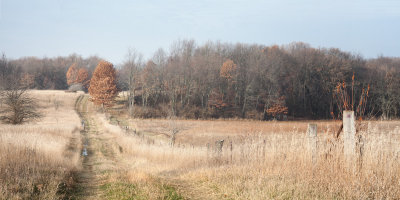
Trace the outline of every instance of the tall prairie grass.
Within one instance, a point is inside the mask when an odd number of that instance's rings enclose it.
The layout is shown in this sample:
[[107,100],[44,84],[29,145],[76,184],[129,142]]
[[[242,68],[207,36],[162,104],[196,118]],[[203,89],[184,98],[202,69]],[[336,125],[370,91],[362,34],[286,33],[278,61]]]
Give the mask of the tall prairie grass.
[[[366,122],[359,132],[363,137],[361,143],[363,147],[362,157],[357,157],[350,163],[343,155],[343,139],[334,140],[332,134],[339,125],[326,121],[318,121],[317,153],[313,162],[306,130],[308,122],[267,122],[232,120],[139,120],[125,119],[125,125],[129,125],[130,129],[126,130],[119,126],[111,124],[103,114],[98,114],[93,118],[98,121],[99,129],[111,137],[106,137],[114,153],[116,162],[109,182],[128,182],[136,187],[119,183],[117,191],[122,192],[121,187],[133,188],[131,195],[139,195],[147,199],[162,199],[171,186],[184,196],[193,199],[400,199],[400,121],[380,122]],[[81,94],[54,91],[31,91],[32,95],[37,98],[44,117],[40,120],[17,126],[0,124],[0,199],[54,199],[62,197],[62,190],[71,178],[71,172],[80,169],[80,118],[74,110],[75,99]],[[173,130],[179,130],[176,136],[176,142],[173,147],[168,140]],[[222,151],[217,149],[215,141],[224,139]],[[164,192],[160,192],[160,186]]]
[[[182,194],[192,198],[203,199],[376,199],[400,199],[400,134],[399,121],[385,122],[370,122],[359,132],[363,137],[362,162],[357,155],[351,163],[343,155],[343,138],[335,139],[327,132],[334,132],[333,128],[338,125],[328,126],[325,122],[320,124],[317,142],[317,154],[313,163],[305,128],[294,128],[306,126],[308,122],[291,122],[278,123],[273,126],[287,127],[275,132],[264,133],[260,131],[241,135],[235,132],[236,138],[228,134],[224,137],[219,134],[214,138],[210,132],[207,140],[195,141],[197,136],[204,134],[203,129],[210,129],[210,121],[208,127],[202,128],[197,125],[206,123],[202,121],[189,120],[189,122],[180,121],[188,126],[182,132],[190,130],[191,136],[183,134],[177,137],[184,137],[181,142],[173,147],[167,142],[168,124],[163,120],[150,120],[144,121],[145,125],[141,124],[142,120],[131,120],[131,128],[136,129],[137,134],[123,130],[118,126],[109,124],[105,118],[100,116],[102,123],[115,137],[124,158],[129,167],[124,178],[133,183],[139,185],[150,194],[154,191],[149,186],[154,179],[175,185]],[[216,149],[214,142],[218,139],[226,139],[221,153]],[[234,122],[223,121],[227,131],[239,126]],[[153,136],[155,132],[163,132],[164,137]],[[264,126],[261,122],[249,122],[250,124]],[[192,127],[197,127],[197,132]],[[218,128],[222,133],[223,129]]]
[[65,93],[62,91],[30,91],[31,96],[37,99],[40,107],[39,110],[44,116],[42,119],[24,124],[20,125],[14,125],[0,124],[0,199],[54,199],[62,196],[60,187],[72,170],[79,168],[80,158],[79,151],[80,139],[79,132],[80,121],[78,116],[74,110],[74,104],[75,100],[79,94]]

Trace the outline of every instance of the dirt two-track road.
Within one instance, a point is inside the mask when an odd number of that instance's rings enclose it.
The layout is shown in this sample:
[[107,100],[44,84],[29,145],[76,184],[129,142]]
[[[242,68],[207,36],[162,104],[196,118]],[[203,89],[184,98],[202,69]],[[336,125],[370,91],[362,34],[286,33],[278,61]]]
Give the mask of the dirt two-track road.
[[[121,179],[126,173],[135,169],[134,165],[131,161],[131,158],[127,159],[127,155],[124,155],[121,147],[117,142],[115,134],[110,133],[104,124],[104,120],[99,119],[100,116],[96,109],[90,101],[88,95],[82,95],[77,99],[75,107],[82,121],[81,139],[82,143],[81,145],[82,167],[75,175],[75,185],[73,190],[65,199],[161,199],[203,199],[201,192],[197,193],[190,185],[177,180],[155,174],[148,175],[152,177],[144,183],[146,186],[150,185],[150,190],[155,189],[155,196],[149,195],[145,192],[141,192],[137,185],[126,180]],[[181,192],[185,194],[178,194]]]
[[121,169],[122,162],[118,162],[118,152],[113,149],[115,145],[112,135],[108,134],[98,122],[95,118],[94,113],[95,115],[94,109],[88,101],[88,96],[80,96],[77,101],[76,105],[76,109],[81,118],[83,129],[81,132],[82,142],[82,170],[77,173],[76,178],[76,188],[69,198],[72,199],[104,199],[104,194],[100,187],[107,182],[107,175],[110,172],[117,171]]

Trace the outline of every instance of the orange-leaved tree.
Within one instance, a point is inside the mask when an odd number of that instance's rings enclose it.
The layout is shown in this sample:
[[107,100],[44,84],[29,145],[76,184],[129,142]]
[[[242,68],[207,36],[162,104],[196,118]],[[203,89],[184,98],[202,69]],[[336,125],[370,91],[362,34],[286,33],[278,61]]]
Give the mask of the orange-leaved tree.
[[82,86],[86,87],[89,81],[88,78],[89,78],[88,71],[88,70],[84,68],[81,68],[78,70],[76,82],[82,84]]
[[236,73],[237,66],[232,60],[228,59],[227,59],[223,64],[220,70],[220,76],[225,78],[229,80],[231,80],[235,77]]
[[78,72],[77,65],[76,63],[73,63],[69,68],[66,74],[67,82],[67,84],[71,86],[72,85],[76,83],[77,83]]
[[114,99],[117,95],[118,92],[116,84],[116,72],[113,66],[110,62],[104,61],[100,61],[97,66],[93,73],[91,80],[90,79],[89,93],[91,97],[91,101],[97,105],[101,105],[104,109],[104,106],[108,107],[112,105]]
[[234,102],[235,94],[235,87],[237,71],[237,65],[232,61],[233,60],[227,59],[223,64],[220,69],[220,77],[222,77],[222,82],[220,85],[221,91],[223,94],[223,100],[232,103],[233,100]]
[[269,108],[266,111],[268,115],[272,116],[276,119],[284,119],[284,116],[288,114],[288,109],[285,104],[285,97],[283,96],[279,97],[281,98],[276,99],[274,104]]

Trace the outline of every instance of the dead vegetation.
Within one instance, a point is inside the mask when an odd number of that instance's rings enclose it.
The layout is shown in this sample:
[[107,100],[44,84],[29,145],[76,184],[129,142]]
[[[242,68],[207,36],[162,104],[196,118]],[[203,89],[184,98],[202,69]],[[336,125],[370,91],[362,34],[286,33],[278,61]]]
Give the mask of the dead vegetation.
[[38,99],[39,111],[43,113],[43,117],[40,121],[27,123],[22,125],[14,125],[0,124],[0,199],[54,199],[63,197],[63,188],[68,182],[70,174],[79,167],[80,159],[78,145],[80,143],[79,134],[79,118],[73,109],[75,99],[77,94],[67,94],[62,91],[32,91],[32,95]]
[[[102,169],[94,173],[102,177],[99,189],[102,195],[98,198],[117,199],[129,198],[146,199],[339,199],[400,199],[400,193],[400,121],[365,121],[362,128],[364,149],[362,163],[354,168],[347,165],[343,157],[343,140],[332,140],[334,132],[339,124],[332,121],[313,121],[318,125],[317,154],[314,164],[310,159],[306,129],[308,122],[269,122],[238,120],[206,120],[130,119],[121,115],[108,115],[97,113],[92,109],[91,117],[103,139],[94,142],[99,148],[98,155],[104,155],[104,160],[95,160],[103,164],[93,165],[93,169]],[[68,173],[75,168],[79,168],[79,152],[75,147],[80,141],[76,131],[81,121],[73,110],[74,98],[80,94],[49,91],[33,92],[40,103],[44,118],[38,122],[15,126],[1,124],[0,145],[0,198],[9,199],[53,199],[63,195],[56,192],[68,185]],[[175,143],[171,145],[171,135],[175,135]]]
[[[130,128],[136,130],[135,135],[131,132],[126,133],[117,126],[109,125],[111,132],[117,135],[116,139],[119,146],[124,149],[123,154],[131,168],[127,173],[126,177],[132,184],[143,185],[156,177],[168,183],[176,186],[178,191],[185,197],[199,199],[382,199],[398,199],[400,195],[399,191],[400,169],[400,130],[398,121],[383,122],[379,121],[364,122],[364,128],[358,130],[364,134],[364,150],[362,160],[362,167],[354,162],[354,168],[348,166],[343,156],[343,143],[341,139],[333,139],[333,134],[340,124],[330,121],[317,121],[318,131],[317,157],[315,163],[311,162],[306,131],[307,122],[267,122],[234,120],[230,121],[219,120],[213,121],[189,120],[177,120],[173,123],[181,128],[173,147],[168,142],[168,133],[171,129],[169,120],[129,120]],[[223,140],[222,151],[218,151],[216,141]]]

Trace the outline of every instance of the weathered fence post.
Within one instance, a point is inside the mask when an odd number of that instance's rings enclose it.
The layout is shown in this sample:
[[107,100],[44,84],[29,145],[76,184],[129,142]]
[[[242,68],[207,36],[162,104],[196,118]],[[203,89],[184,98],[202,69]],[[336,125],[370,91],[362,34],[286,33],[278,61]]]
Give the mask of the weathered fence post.
[[315,124],[308,124],[307,134],[308,138],[309,151],[311,156],[311,160],[314,165],[316,163],[317,155],[317,125]]
[[364,139],[362,135],[357,135],[357,147],[356,145],[357,157],[358,157],[357,160],[358,170],[360,171],[362,169],[363,163],[364,145]]
[[266,156],[265,150],[266,146],[266,141],[264,138],[263,143],[263,159],[265,162]]
[[218,155],[221,155],[224,142],[224,140],[218,140],[215,142],[216,152]]
[[343,123],[344,143],[344,156],[350,167],[354,166],[356,150],[356,135],[355,118],[354,111],[343,111]]

